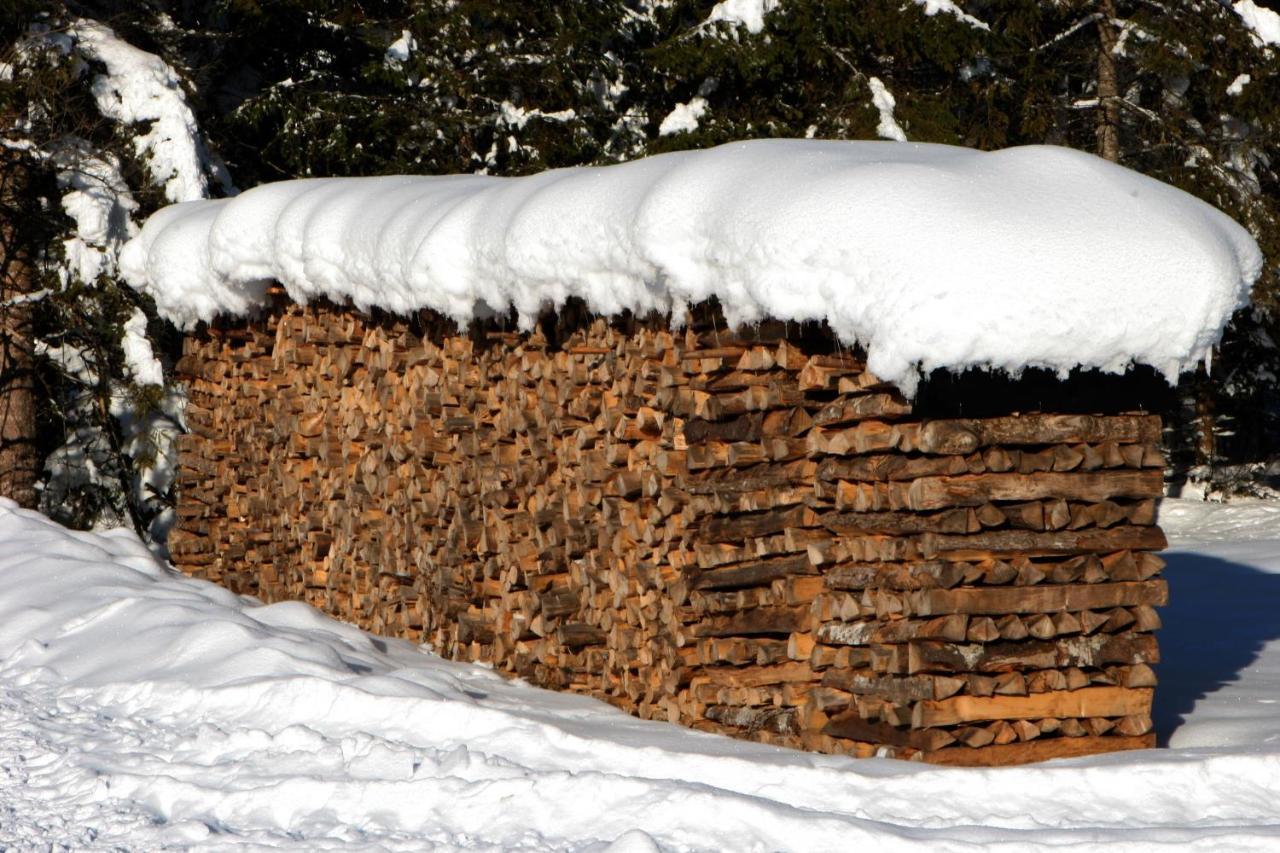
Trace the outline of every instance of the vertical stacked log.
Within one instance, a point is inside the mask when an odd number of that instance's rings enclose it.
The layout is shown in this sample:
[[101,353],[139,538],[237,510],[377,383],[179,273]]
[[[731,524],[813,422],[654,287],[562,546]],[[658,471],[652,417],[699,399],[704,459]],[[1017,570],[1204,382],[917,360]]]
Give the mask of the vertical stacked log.
[[793,747],[964,764],[1007,763],[1149,745],[1158,606],[1166,602],[1154,505],[1163,484],[1158,418],[1137,413],[1099,415],[1017,414],[981,419],[921,419],[902,397],[819,334],[816,346],[797,343],[796,329],[773,323],[743,334],[587,319],[523,335],[491,331],[462,335],[401,320],[280,304],[261,321],[212,329],[187,341],[188,426],[182,449],[180,522],[169,543],[175,562],[187,571],[267,600],[300,599],[372,631],[423,641],[457,660],[484,660],[540,685],[595,695],[636,714]]

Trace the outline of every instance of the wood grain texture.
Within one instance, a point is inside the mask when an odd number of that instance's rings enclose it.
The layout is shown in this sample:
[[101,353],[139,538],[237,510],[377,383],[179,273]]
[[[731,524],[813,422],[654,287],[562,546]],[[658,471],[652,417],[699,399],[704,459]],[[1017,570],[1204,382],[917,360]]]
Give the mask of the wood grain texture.
[[173,560],[186,571],[269,601],[299,599],[373,632],[425,642],[452,659],[486,662],[542,686],[594,695],[631,713],[781,745],[864,756],[876,753],[945,763],[1000,764],[1146,744],[1160,607],[1166,600],[1154,503],[1160,489],[1159,421],[1141,413],[1031,414],[926,421],[852,355],[791,341],[781,325],[729,333],[697,312],[678,334],[664,321],[558,320],[526,334],[479,328],[461,333],[427,314],[410,321],[280,301],[258,321],[206,328],[188,339],[178,368],[189,388],[188,434],[181,439],[179,524],[169,539]]

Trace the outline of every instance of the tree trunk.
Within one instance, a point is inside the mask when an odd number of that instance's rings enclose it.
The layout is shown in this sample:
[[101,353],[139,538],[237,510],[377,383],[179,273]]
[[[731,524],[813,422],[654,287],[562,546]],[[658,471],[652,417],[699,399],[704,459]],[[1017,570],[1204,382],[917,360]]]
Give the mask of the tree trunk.
[[1115,49],[1117,41],[1115,22],[1117,15],[1114,0],[1100,0],[1099,5],[1100,17],[1098,27],[1100,45],[1097,72],[1098,121],[1097,134],[1099,156],[1113,162],[1119,162],[1120,156],[1119,130],[1120,116],[1120,96]]
[[37,484],[40,462],[36,438],[36,412],[32,355],[32,308],[25,300],[31,294],[33,280],[30,251],[25,238],[25,225],[29,220],[23,208],[27,175],[23,152],[0,149],[0,309],[0,496],[9,497],[23,507],[34,508],[38,499]]
[[1195,385],[1195,436],[1196,440],[1195,455],[1195,464],[1201,466],[1212,466],[1218,457],[1216,426],[1217,422],[1216,404],[1213,386],[1206,371],[1201,367],[1197,373]]

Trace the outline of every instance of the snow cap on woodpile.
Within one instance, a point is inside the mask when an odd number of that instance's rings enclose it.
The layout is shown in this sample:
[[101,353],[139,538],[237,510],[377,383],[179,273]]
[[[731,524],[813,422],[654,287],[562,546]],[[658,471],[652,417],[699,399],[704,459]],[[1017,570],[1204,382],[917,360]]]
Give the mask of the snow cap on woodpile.
[[428,307],[461,322],[514,308],[526,329],[540,313],[580,296],[596,313],[674,311],[715,296],[733,325],[766,319],[825,320],[843,341],[865,347],[870,371],[912,393],[921,370],[1043,367],[1063,372],[1077,366],[1120,372],[1137,362],[1152,365],[1170,380],[1207,357],[1233,311],[1244,304],[1262,265],[1261,252],[1247,231],[1217,209],[1173,187],[1080,151],[1050,146],[1028,146],[993,152],[917,143],[765,140],[655,156],[619,165],[562,169],[519,178],[460,175],[296,180],[260,186],[229,200],[189,202],[160,210],[124,249],[120,268],[132,286],[153,296],[161,313],[184,328],[220,314],[244,314],[262,303],[268,282],[279,281],[299,303],[320,297],[403,314]]

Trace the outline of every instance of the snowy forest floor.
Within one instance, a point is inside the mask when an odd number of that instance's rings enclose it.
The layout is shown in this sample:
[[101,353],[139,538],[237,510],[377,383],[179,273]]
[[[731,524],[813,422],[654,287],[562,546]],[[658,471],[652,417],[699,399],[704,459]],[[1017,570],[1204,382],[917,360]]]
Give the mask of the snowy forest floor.
[[1173,543],[1167,571],[1172,601],[1165,611],[1155,717],[1163,748],[1005,769],[947,769],[877,759],[861,761],[786,751],[634,719],[591,699],[537,690],[478,666],[450,663],[408,643],[372,637],[294,602],[264,606],[160,566],[131,533],[73,533],[0,499],[0,850],[116,849],[475,850],[821,850],[1111,849],[1276,850],[1280,839],[1280,503],[1208,504],[1169,500],[1161,517]]

